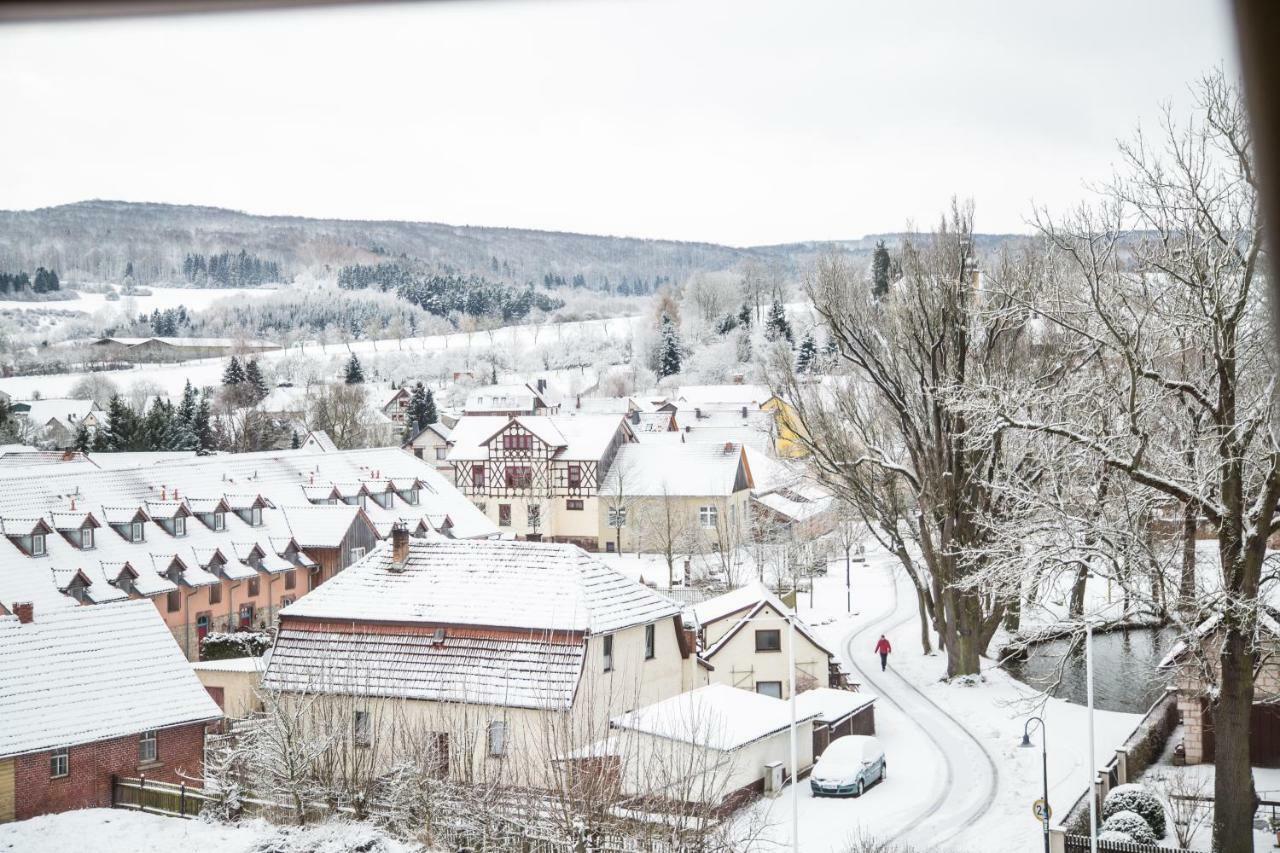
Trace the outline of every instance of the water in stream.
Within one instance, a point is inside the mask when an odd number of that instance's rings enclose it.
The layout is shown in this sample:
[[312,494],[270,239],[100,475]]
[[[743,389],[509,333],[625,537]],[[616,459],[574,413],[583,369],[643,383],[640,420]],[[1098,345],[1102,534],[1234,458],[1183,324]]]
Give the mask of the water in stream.
[[[1155,668],[1176,640],[1176,633],[1170,629],[1138,628],[1129,630],[1095,634],[1093,642],[1095,707],[1102,710],[1143,713],[1156,701],[1165,690],[1170,674]],[[1014,677],[1038,689],[1044,689],[1056,680],[1061,667],[1061,681],[1051,694],[1083,706],[1087,700],[1084,641],[1082,636],[1074,646],[1071,638],[1044,642],[1030,647],[1025,659],[1008,661],[1004,668]]]

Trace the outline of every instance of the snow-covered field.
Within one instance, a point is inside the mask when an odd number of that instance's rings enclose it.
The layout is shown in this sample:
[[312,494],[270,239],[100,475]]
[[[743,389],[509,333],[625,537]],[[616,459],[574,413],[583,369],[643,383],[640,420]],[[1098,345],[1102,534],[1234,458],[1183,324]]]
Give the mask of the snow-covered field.
[[[265,297],[275,292],[274,288],[181,288],[147,287],[148,294],[123,296],[117,300],[108,300],[105,293],[79,293],[79,299],[40,301],[0,299],[0,309],[13,308],[38,309],[42,308],[78,311],[90,314],[106,309],[117,310],[131,306],[133,313],[150,313],[154,310],[164,310],[182,305],[192,312],[204,310],[214,303],[224,299],[242,300]],[[72,285],[68,289],[74,290],[76,286]]]

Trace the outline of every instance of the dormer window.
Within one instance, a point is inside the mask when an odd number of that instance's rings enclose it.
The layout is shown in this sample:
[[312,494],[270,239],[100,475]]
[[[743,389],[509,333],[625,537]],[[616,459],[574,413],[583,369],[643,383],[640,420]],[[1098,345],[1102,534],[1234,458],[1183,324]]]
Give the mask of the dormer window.
[[415,488],[400,492],[401,496],[409,505],[417,505],[419,502],[419,490]]
[[262,522],[262,512],[260,507],[255,506],[251,508],[249,521],[250,525],[256,527],[261,526]]
[[79,546],[81,550],[91,550],[95,547],[94,530],[92,527],[84,527],[79,532]]
[[177,516],[172,520],[173,530],[173,535],[176,537],[181,537],[186,536],[187,532],[186,525],[186,518],[183,516]]
[[31,537],[30,555],[34,557],[46,556],[46,539],[44,534],[40,533],[34,533]]
[[219,511],[212,514],[212,529],[216,531],[224,530],[226,526],[225,512]]
[[140,542],[144,541],[144,524],[140,521],[135,521],[130,523],[128,527],[129,533],[129,540],[133,542]]

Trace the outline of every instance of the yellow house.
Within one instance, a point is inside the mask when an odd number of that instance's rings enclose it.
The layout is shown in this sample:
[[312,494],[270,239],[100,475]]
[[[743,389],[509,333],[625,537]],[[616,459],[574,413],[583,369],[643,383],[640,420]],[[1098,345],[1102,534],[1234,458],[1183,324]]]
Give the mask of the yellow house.
[[800,438],[804,437],[803,427],[793,406],[775,394],[760,405],[761,410],[774,414],[775,430],[775,448],[778,455],[785,458],[797,458],[805,456],[808,452]]

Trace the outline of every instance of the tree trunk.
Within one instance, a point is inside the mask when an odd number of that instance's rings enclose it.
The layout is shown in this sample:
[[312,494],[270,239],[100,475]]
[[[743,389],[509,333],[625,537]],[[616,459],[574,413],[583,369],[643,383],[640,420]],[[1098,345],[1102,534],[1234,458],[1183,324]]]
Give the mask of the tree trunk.
[[1088,564],[1084,561],[1079,561],[1070,599],[1068,615],[1069,619],[1078,619],[1082,617],[1084,608],[1084,603],[1088,577]]
[[1187,612],[1195,608],[1196,578],[1196,539],[1198,515],[1197,506],[1186,502],[1183,509],[1183,542],[1182,567],[1180,579],[1178,609],[1183,612]]
[[980,660],[983,649],[982,643],[983,613],[981,597],[977,594],[950,588],[943,592],[944,609],[942,631],[947,658],[947,678],[980,674]]
[[1247,651],[1246,638],[1237,625],[1232,624],[1225,630],[1220,660],[1220,693],[1213,707],[1215,754],[1215,775],[1213,840],[1212,849],[1217,853],[1231,853],[1253,850],[1252,820],[1256,807],[1256,795],[1253,784],[1250,757],[1250,718],[1254,693],[1252,654]]
[[919,614],[920,626],[920,635],[923,655],[933,655],[933,650],[930,638],[930,621],[928,617],[926,600],[923,591],[917,587],[916,591]]

